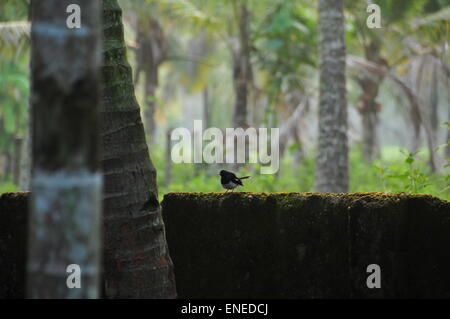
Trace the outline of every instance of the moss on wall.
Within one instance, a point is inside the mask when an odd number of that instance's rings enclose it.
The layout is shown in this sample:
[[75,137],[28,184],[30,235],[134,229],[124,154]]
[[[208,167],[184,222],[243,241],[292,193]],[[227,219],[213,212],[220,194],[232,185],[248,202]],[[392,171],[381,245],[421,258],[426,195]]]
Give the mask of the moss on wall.
[[[162,204],[170,253],[174,262],[178,294],[182,298],[403,298],[450,297],[450,203],[427,195],[367,193],[345,194],[295,193],[282,193],[272,194],[236,192],[232,193],[171,193],[166,195]],[[365,271],[369,264],[378,264],[381,268],[381,289],[369,289],[365,283],[369,274]]]

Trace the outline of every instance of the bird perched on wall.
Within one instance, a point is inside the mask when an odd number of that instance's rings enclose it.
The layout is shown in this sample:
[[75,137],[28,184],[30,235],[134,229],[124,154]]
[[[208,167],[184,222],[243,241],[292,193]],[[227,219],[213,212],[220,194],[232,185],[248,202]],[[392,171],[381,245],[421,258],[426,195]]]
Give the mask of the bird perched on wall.
[[237,177],[234,173],[224,170],[221,170],[219,175],[221,176],[221,184],[223,188],[228,190],[226,191],[227,193],[229,189],[230,190],[234,190],[233,189],[239,186],[243,186],[243,184],[241,180],[250,178],[250,176],[241,177]]

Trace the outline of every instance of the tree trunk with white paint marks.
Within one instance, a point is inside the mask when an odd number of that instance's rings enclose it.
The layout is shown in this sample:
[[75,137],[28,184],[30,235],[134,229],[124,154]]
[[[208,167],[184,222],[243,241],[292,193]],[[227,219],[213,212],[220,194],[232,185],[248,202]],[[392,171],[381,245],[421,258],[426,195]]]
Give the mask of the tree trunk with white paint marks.
[[[101,48],[101,5],[99,0],[47,0],[32,1],[31,56],[31,77],[32,85],[31,96],[33,127],[33,142],[32,149],[33,165],[31,210],[29,224],[27,275],[27,295],[31,298],[95,298],[99,297],[100,269],[101,175],[98,170],[98,132],[99,104],[101,100],[100,84]],[[82,28],[69,29],[66,24],[66,8],[71,4],[79,4],[82,12]],[[80,267],[72,273],[67,272],[68,266],[74,264]],[[77,290],[77,273],[80,285]]]
[[321,61],[320,72],[319,130],[315,190],[321,192],[348,192],[348,157],[347,124],[346,79],[346,59],[345,36],[343,6],[343,0],[319,0],[318,10],[319,14],[319,48]]
[[104,193],[104,288],[105,298],[176,298],[175,282],[172,263],[166,242],[164,225],[158,200],[156,180],[156,171],[150,159],[139,107],[135,97],[131,68],[127,60],[122,21],[122,12],[116,0],[103,0],[104,44],[104,64],[103,68],[104,88],[102,119],[102,164],[105,182]]

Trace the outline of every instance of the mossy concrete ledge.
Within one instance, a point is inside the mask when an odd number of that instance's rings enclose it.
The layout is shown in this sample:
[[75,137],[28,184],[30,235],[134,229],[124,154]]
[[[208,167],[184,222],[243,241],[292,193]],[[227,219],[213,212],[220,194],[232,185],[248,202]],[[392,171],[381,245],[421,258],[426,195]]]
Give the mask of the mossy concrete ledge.
[[[235,192],[231,193],[170,193],[165,196],[162,205],[169,249],[174,263],[178,294],[182,298],[450,298],[450,203],[427,195],[367,193],[346,194],[294,193],[270,194]],[[368,277],[367,266],[375,263],[381,267],[381,288],[368,289],[366,282]]]

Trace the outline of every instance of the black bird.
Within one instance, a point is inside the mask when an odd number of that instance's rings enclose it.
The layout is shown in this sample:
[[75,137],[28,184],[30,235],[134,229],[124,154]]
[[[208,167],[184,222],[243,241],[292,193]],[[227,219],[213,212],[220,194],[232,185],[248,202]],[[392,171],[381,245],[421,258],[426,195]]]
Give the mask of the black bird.
[[237,177],[234,173],[224,170],[221,170],[220,173],[221,179],[221,183],[223,188],[227,189],[226,193],[227,191],[231,189],[232,190],[237,187],[239,186],[243,186],[243,184],[241,180],[250,178],[250,176],[241,177]]

